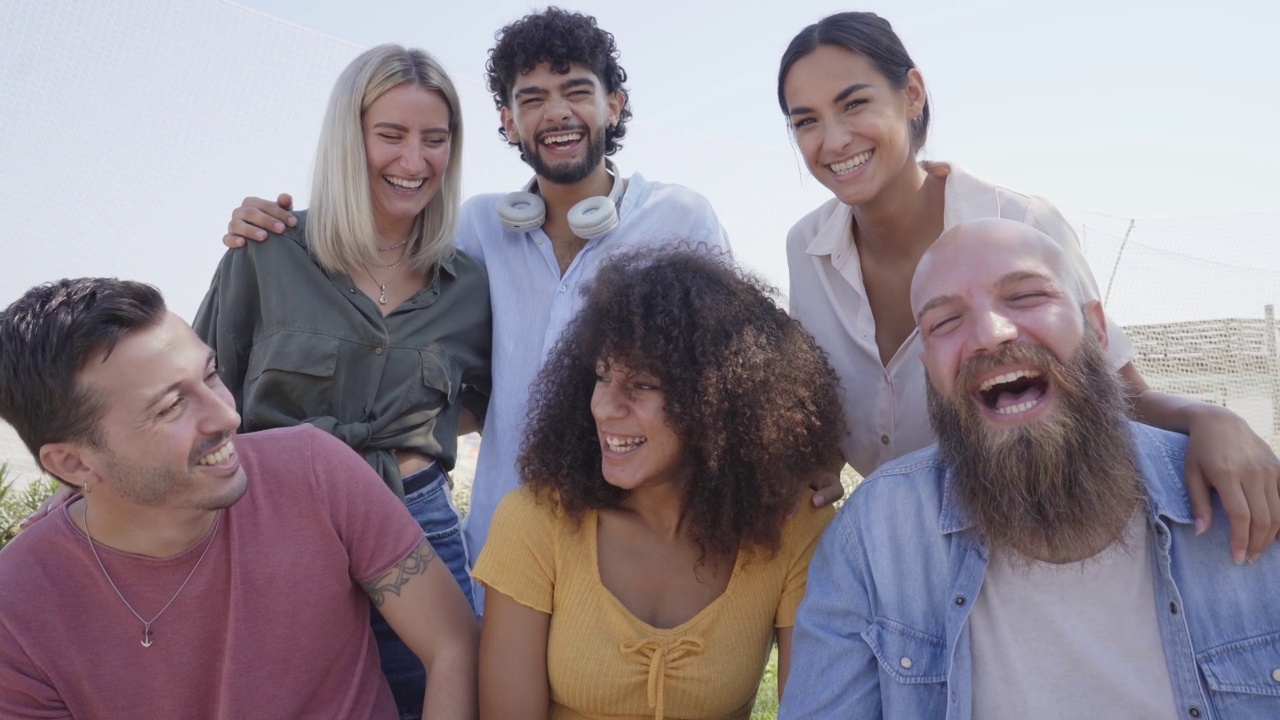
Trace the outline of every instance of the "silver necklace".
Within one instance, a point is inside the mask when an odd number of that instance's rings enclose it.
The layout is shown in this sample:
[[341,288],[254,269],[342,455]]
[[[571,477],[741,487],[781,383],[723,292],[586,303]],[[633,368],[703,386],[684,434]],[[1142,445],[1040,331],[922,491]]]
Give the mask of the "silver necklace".
[[362,265],[373,282],[379,286],[380,294],[378,301],[381,305],[388,305],[387,287],[398,277],[403,268],[397,268],[390,278],[384,283],[379,281],[374,275],[371,269],[368,265]]
[[92,552],[107,580],[119,598],[126,607],[143,625],[144,631],[141,645],[147,649],[153,644],[151,627],[176,599],[186,586],[202,562],[212,545],[220,523],[221,511],[216,514],[213,528],[210,534],[210,538],[200,556],[190,572],[179,588],[164,606],[150,621],[144,620],[125,598],[107,571],[97,552],[90,532],[88,516],[88,505],[86,504],[84,513],[85,531]]

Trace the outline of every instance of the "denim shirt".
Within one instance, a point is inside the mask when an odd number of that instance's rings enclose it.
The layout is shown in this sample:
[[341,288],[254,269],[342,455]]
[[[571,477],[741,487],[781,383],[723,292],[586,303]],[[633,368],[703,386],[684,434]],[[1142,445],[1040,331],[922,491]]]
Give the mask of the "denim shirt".
[[[941,718],[966,720],[972,716],[972,670],[968,618],[981,587],[989,556],[958,502],[942,458],[932,446],[887,465],[859,486],[826,532],[811,563],[807,592],[797,616],[788,684],[779,713],[779,718]],[[1176,702],[1181,718],[1280,719],[1280,553],[1271,549],[1257,563],[1238,566],[1231,559],[1225,510],[1215,503],[1215,523],[1205,535],[1196,538],[1189,501],[1183,482],[1187,437],[1132,423],[1132,441],[1146,485],[1157,616]]]

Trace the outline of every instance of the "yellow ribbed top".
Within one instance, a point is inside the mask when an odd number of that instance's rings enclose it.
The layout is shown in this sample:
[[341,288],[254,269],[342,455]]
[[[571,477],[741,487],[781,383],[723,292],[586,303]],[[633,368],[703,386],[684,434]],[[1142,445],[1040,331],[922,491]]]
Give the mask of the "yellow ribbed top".
[[775,627],[791,627],[804,591],[808,567],[818,539],[835,513],[829,508],[815,509],[808,503],[784,526],[781,551],[771,559],[741,551],[725,592],[687,622],[670,629],[655,628],[635,617],[601,582],[598,570],[596,512],[588,512],[579,528],[548,502],[539,503],[532,491],[522,487],[506,495],[496,511],[485,547],[473,573],[475,579],[531,608],[551,615],[548,642],[548,667],[553,719],[592,718],[663,720],[748,718],[769,652]]

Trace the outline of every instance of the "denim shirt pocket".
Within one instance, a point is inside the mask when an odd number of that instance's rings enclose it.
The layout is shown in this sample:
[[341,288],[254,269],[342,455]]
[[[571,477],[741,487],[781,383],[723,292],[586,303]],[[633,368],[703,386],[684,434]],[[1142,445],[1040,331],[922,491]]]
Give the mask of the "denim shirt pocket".
[[1209,689],[1210,700],[1218,717],[1239,718],[1280,718],[1280,633],[1270,633],[1219,647],[1200,653],[1197,659]]
[[[281,417],[302,421],[315,416],[330,414],[333,401],[334,377],[339,349],[339,339],[330,336],[290,331],[282,331],[264,339],[251,349],[242,411],[245,415],[246,426],[251,430],[278,425]],[[257,418],[263,418],[264,424],[255,423]]]
[[946,657],[946,644],[943,639],[918,631],[879,616],[863,635],[876,657],[883,672],[897,682],[910,685],[937,684],[940,692],[947,676]]

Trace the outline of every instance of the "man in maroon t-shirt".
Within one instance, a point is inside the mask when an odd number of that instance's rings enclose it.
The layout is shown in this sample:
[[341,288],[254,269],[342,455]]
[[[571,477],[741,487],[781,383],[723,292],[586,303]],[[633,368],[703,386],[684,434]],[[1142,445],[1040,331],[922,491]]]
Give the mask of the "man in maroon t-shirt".
[[370,598],[428,669],[426,715],[445,719],[475,716],[476,623],[462,595],[406,510],[361,458],[339,441],[307,425],[235,437],[239,415],[213,364],[213,354],[150,286],[115,279],[66,280],[34,288],[0,315],[0,411],[45,469],[81,495],[23,533],[0,553],[0,717],[395,718],[396,712],[368,623]]

